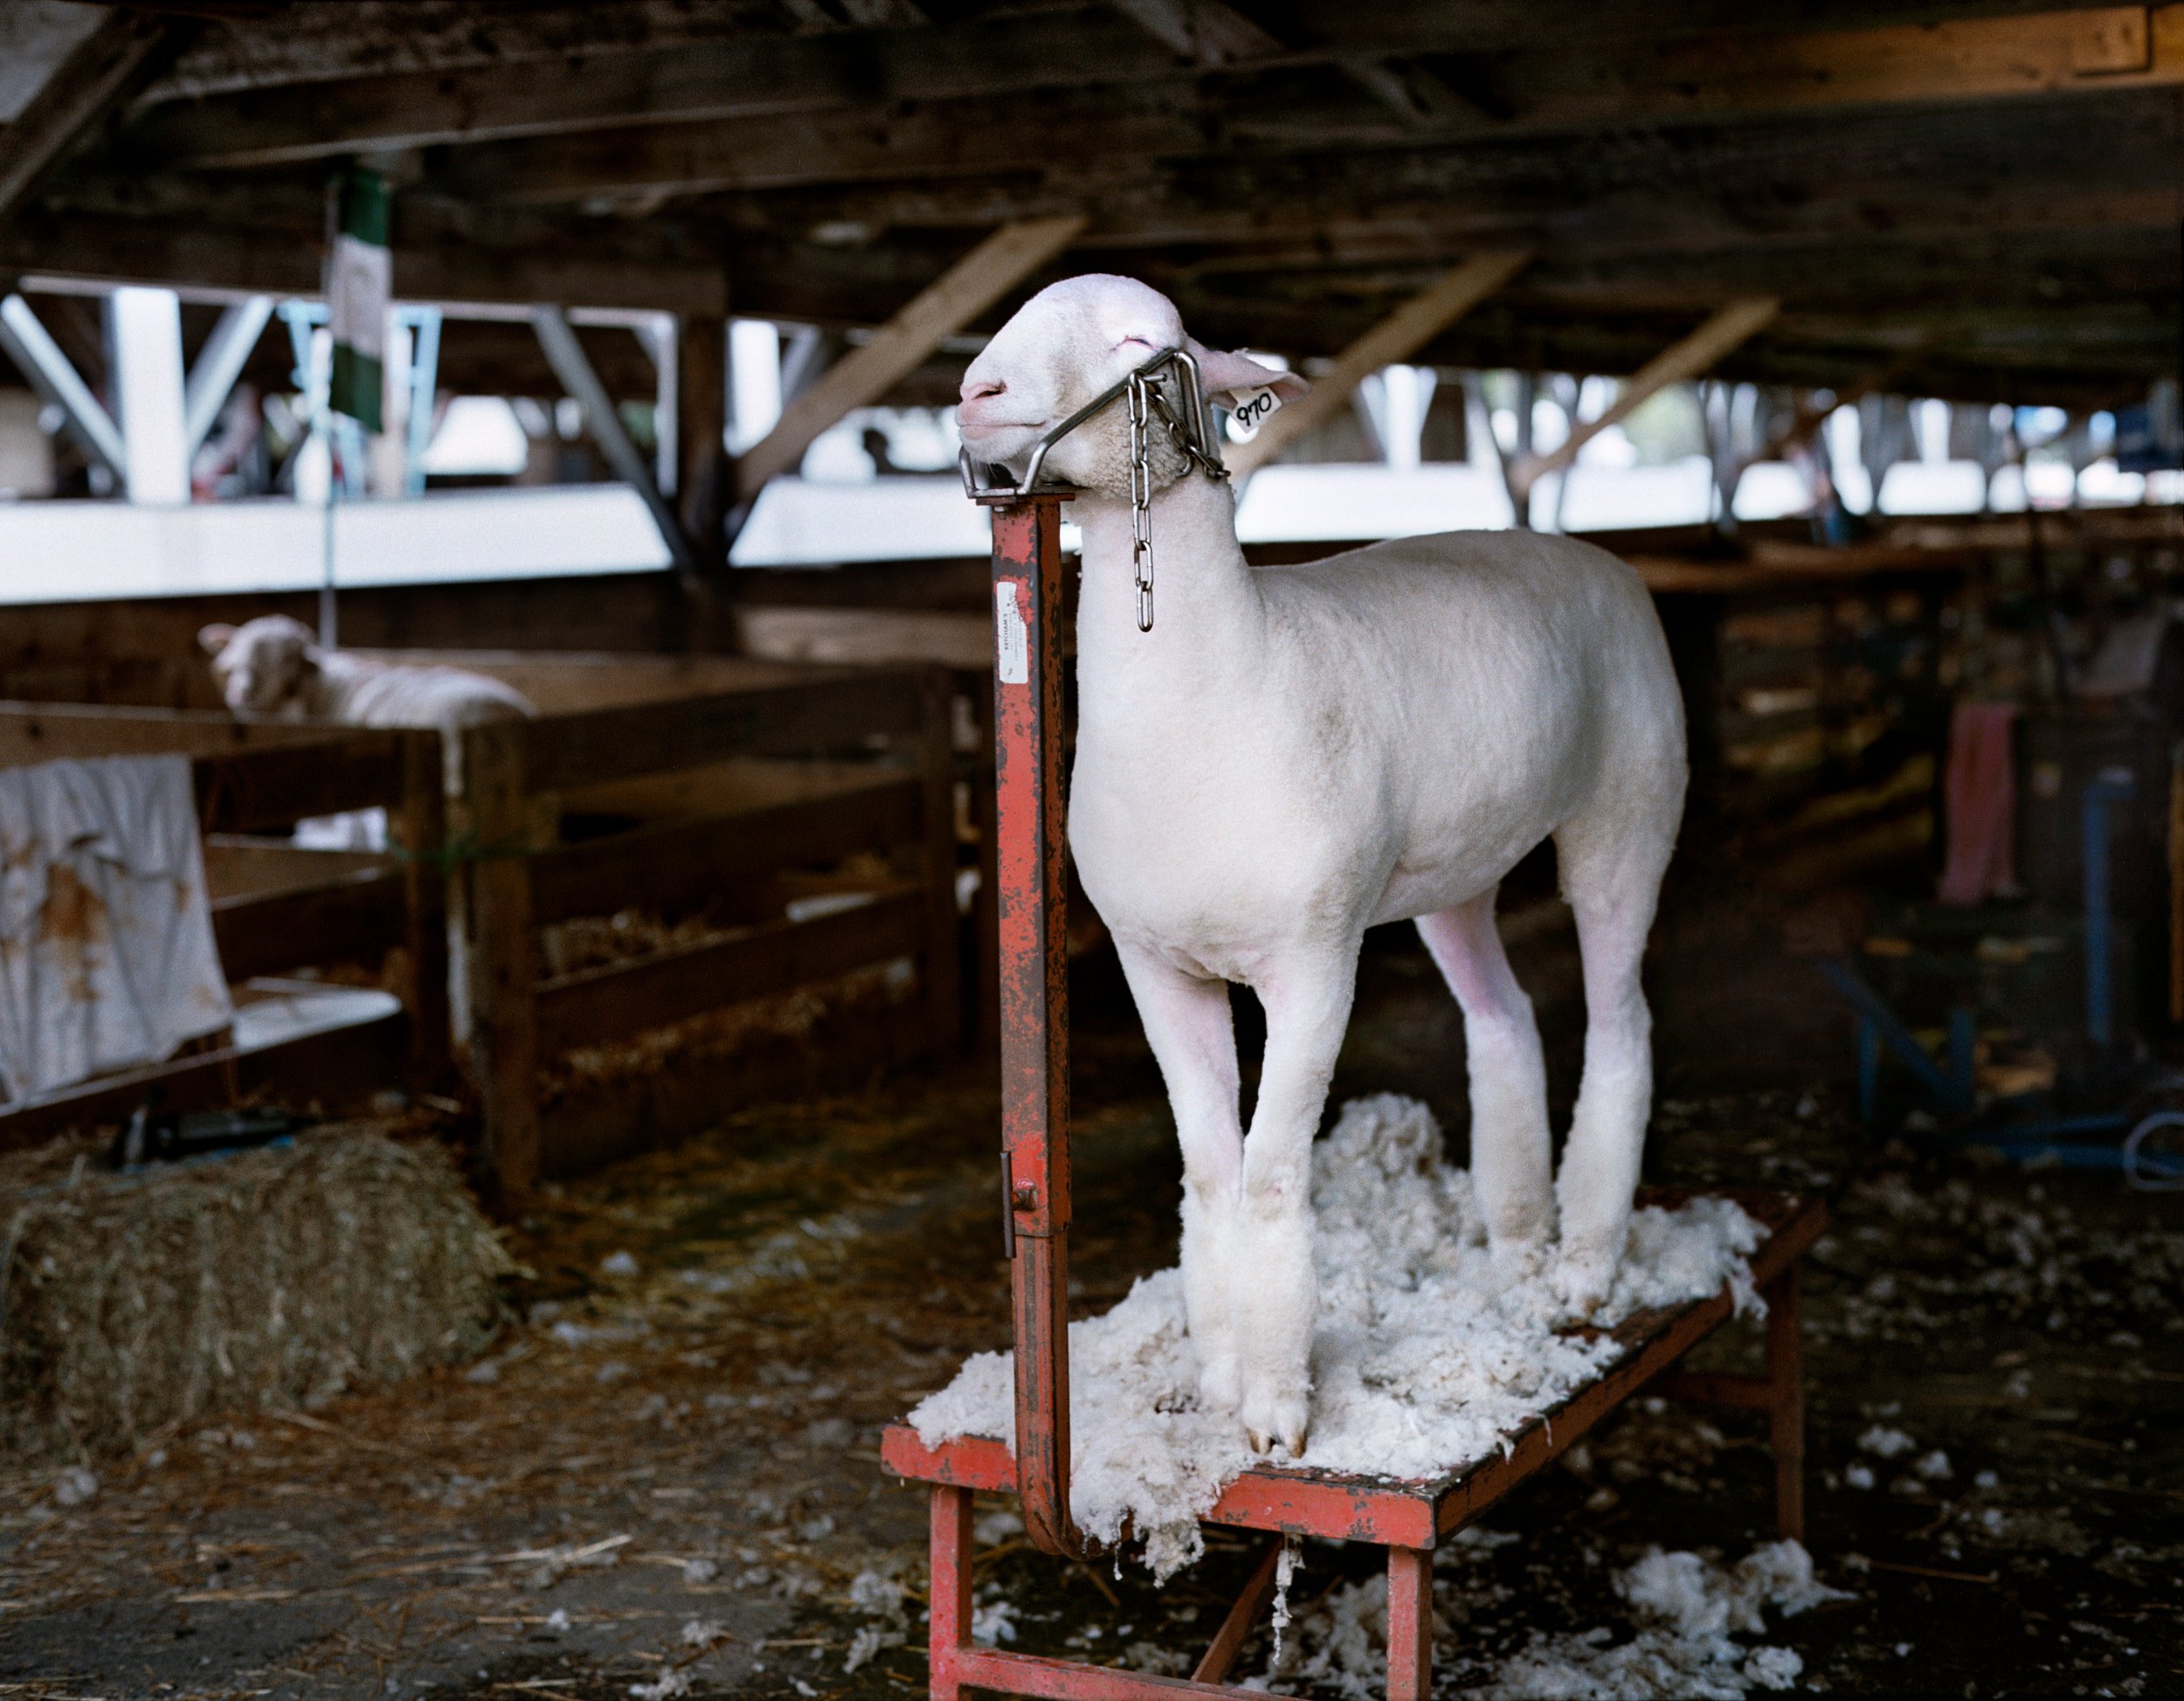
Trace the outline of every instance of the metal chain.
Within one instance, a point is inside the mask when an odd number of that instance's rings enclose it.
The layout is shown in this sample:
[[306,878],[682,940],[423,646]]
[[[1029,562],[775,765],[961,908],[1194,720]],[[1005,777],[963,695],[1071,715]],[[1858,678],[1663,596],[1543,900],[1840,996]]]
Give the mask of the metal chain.
[[1130,435],[1130,487],[1133,527],[1133,574],[1137,602],[1137,623],[1140,633],[1150,633],[1154,624],[1154,564],[1151,533],[1151,480],[1147,442],[1147,429],[1151,385],[1141,374],[1131,375],[1127,393]]
[[1165,392],[1154,387],[1151,394],[1151,408],[1165,425],[1176,448],[1185,456],[1187,466],[1193,467],[1216,482],[1226,481],[1229,477],[1228,468],[1217,458],[1209,458],[1202,453],[1190,433],[1171,407]]

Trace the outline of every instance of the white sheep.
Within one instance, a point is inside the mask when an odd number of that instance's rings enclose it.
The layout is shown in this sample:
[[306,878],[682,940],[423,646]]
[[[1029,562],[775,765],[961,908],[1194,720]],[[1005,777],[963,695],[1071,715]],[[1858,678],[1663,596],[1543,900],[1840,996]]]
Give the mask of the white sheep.
[[[1647,591],[1629,566],[1587,543],[1524,532],[1452,533],[1384,543],[1300,567],[1250,568],[1236,538],[1231,487],[1194,472],[1155,425],[1151,530],[1158,558],[1157,619],[1149,633],[1136,619],[1126,411],[1119,403],[1059,442],[1046,467],[1083,491],[1071,509],[1082,531],[1082,589],[1077,629],[1080,715],[1068,831],[1083,884],[1112,934],[1171,1100],[1185,1160],[1183,1281],[1202,1399],[1239,1413],[1254,1449],[1304,1449],[1315,1294],[1309,1157],[1347,1022],[1364,930],[1411,917],[1462,1007],[1469,1067],[1474,1176],[1499,1266],[1513,1276],[1551,1271],[1572,1316],[1588,1315],[1607,1294],[1626,1241],[1651,1096],[1650,1021],[1640,965],[1682,812],[1687,774],[1682,703],[1664,636]],[[971,456],[1019,471],[1037,437],[1164,349],[1189,347],[1209,398],[1230,403],[1262,386],[1296,395],[1300,380],[1187,341],[1175,306],[1135,280],[1089,275],[1046,288],[1006,323],[967,370],[958,420]],[[1558,1181],[1552,1186],[1544,1065],[1531,1003],[1511,972],[1493,919],[1497,883],[1531,848],[1552,835],[1580,938],[1588,1018],[1582,1086]],[[1262,1080],[1245,1138],[1227,982],[1250,985],[1268,1014]],[[1546,1261],[1559,1203],[1559,1259]]]
[[[536,710],[519,691],[489,676],[445,665],[394,663],[321,647],[309,629],[291,616],[258,617],[238,626],[216,622],[197,634],[224,699],[232,711],[288,721],[325,721],[350,725],[438,730],[442,736],[443,778],[446,796],[461,809],[461,731],[467,727],[533,716]],[[298,822],[295,842],[312,848],[384,850],[388,840],[384,810],[373,809]]]
[[452,751],[463,728],[534,716],[536,710],[520,692],[489,676],[450,666],[394,663],[320,647],[309,628],[289,616],[259,616],[239,626],[221,623],[205,626],[197,634],[224,699],[233,712],[293,721],[325,720],[349,725],[437,729],[447,736]]

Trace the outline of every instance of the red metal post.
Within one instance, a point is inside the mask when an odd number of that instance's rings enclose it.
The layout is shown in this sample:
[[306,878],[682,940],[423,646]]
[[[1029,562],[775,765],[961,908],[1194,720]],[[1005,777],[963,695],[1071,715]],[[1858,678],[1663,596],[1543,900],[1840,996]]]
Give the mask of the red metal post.
[[1776,1471],[1779,1538],[1803,1541],[1805,1533],[1804,1483],[1804,1400],[1801,1376],[1798,1263],[1794,1258],[1781,1274],[1766,1287],[1767,1379],[1770,1385],[1770,1440]]
[[1386,1688],[1387,1701],[1430,1701],[1432,1691],[1432,1551],[1391,1545],[1388,1551],[1389,1580],[1387,1608],[1388,1675]]
[[930,1564],[929,1613],[930,1694],[937,1701],[957,1701],[963,1686],[960,1667],[970,1640],[971,1611],[973,1495],[970,1490],[947,1485],[934,1486],[930,1507]]
[[1066,831],[1062,795],[1062,642],[1059,494],[992,504],[995,629],[996,890],[999,935],[1002,1117],[1014,1320],[1016,1386],[1015,1459],[1027,1537],[1047,1552],[1078,1558],[1089,1547],[1068,1515],[1069,1393],[1067,1335],[1068,1187]]

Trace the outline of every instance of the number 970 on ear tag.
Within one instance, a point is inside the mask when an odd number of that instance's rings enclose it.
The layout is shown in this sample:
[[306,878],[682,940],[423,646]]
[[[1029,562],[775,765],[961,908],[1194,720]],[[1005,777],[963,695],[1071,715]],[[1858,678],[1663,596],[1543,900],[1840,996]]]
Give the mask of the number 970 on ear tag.
[[1280,395],[1272,387],[1262,387],[1239,393],[1230,414],[1227,432],[1232,441],[1243,442],[1252,440],[1267,419],[1283,405]]

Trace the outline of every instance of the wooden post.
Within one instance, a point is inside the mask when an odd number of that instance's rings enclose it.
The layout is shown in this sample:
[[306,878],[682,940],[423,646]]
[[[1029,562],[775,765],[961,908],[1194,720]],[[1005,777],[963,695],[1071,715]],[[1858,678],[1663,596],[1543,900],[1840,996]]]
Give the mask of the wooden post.
[[935,667],[920,670],[924,710],[920,743],[920,765],[923,782],[921,878],[927,900],[926,944],[923,965],[928,1016],[928,1043],[936,1058],[949,1060],[959,1050],[962,1031],[962,997],[960,932],[956,892],[957,860],[952,681],[944,669]]
[[1387,1701],[1431,1701],[1433,1648],[1432,1579],[1433,1552],[1429,1550],[1392,1546],[1388,1549],[1389,1586],[1387,1606],[1388,1675],[1386,1687]]
[[729,477],[725,449],[726,404],[725,319],[713,315],[691,315],[677,319],[680,345],[677,369],[677,503],[682,529],[692,543],[700,576],[713,574],[726,565],[724,523]]
[[1571,467],[1586,443],[1608,427],[1620,423],[1659,391],[1702,375],[1773,321],[1781,305],[1776,298],[1748,298],[1730,302],[1689,335],[1647,363],[1625,385],[1613,405],[1593,420],[1573,422],[1568,437],[1551,453],[1524,454],[1508,471],[1511,493],[1522,515],[1531,490],[1540,478]]
[[445,1088],[451,1072],[451,1015],[449,999],[447,871],[443,860],[446,845],[446,802],[441,734],[422,730],[402,733],[404,793],[398,832],[404,854],[404,921],[409,981],[402,994],[410,1021],[409,1054],[411,1092],[436,1091]]
[[1252,440],[1226,446],[1223,458],[1234,476],[1243,479],[1275,458],[1281,450],[1342,409],[1365,377],[1387,365],[1406,359],[1508,281],[1531,260],[1529,252],[1495,251],[1479,254],[1456,266],[1353,341],[1337,358],[1330,370],[1315,380],[1309,394],[1273,414]]
[[472,1048],[483,1114],[486,1156],[504,1206],[517,1207],[534,1191],[543,1174],[538,1110],[536,1008],[536,967],[532,934],[524,747],[528,722],[473,727],[464,733],[464,770],[473,837],[467,868],[473,938],[467,954],[472,1011]]
[[1769,1392],[1770,1442],[1775,1464],[1779,1538],[1803,1541],[1805,1534],[1804,1490],[1804,1411],[1800,1335],[1800,1298],[1798,1265],[1793,1259],[1780,1276],[1766,1286],[1766,1356]]

